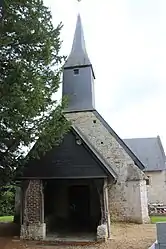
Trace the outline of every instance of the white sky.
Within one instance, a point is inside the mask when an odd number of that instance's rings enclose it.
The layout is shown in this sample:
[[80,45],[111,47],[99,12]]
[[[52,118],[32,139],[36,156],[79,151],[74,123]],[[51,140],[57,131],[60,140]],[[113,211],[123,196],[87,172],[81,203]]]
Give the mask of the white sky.
[[87,50],[93,66],[96,75],[95,86],[96,108],[120,137],[122,138],[143,137],[147,137],[160,135],[166,151],[166,47],[166,0],[84,0],[79,4],[74,0],[44,0],[45,4],[51,8],[53,18],[53,22],[56,27],[61,20],[64,25],[61,36],[63,42],[62,53],[68,55],[70,51],[72,43],[78,9],[80,10],[84,29]]

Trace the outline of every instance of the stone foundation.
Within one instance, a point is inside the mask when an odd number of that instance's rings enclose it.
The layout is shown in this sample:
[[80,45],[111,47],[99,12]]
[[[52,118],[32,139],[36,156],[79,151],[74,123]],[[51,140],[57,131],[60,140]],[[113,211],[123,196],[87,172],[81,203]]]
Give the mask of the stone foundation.
[[108,235],[107,224],[103,224],[97,227],[97,240],[100,241],[102,240],[105,241],[108,239]]
[[44,223],[40,224],[37,224],[21,225],[21,231],[20,238],[24,240],[44,240],[46,236],[46,224]]

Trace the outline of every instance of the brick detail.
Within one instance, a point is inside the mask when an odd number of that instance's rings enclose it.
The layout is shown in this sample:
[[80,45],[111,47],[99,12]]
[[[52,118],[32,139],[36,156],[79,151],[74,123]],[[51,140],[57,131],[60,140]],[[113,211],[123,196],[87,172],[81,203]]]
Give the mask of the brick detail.
[[42,212],[42,201],[43,197],[42,182],[39,180],[30,180],[27,188],[25,194],[24,204],[23,221],[24,224],[32,224],[41,222]]
[[24,201],[23,212],[23,223],[21,227],[21,233],[20,235],[21,239],[35,239],[33,240],[40,239],[44,239],[45,237],[45,230],[46,230],[44,222],[44,214],[43,216],[44,210],[44,204],[43,188],[42,181],[40,180],[30,180],[24,194],[24,198],[23,203]]

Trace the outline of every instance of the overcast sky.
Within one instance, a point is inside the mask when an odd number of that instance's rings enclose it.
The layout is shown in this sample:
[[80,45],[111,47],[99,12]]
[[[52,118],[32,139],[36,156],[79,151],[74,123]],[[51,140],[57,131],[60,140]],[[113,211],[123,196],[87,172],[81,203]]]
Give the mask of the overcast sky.
[[123,138],[160,136],[166,152],[166,48],[166,0],[88,0],[84,0],[79,4],[74,0],[44,0],[45,4],[51,8],[55,27],[61,20],[64,25],[61,36],[63,42],[62,53],[68,55],[71,49],[77,14],[80,10],[83,25],[87,49],[90,58],[96,75],[95,86],[96,108],[120,137]]

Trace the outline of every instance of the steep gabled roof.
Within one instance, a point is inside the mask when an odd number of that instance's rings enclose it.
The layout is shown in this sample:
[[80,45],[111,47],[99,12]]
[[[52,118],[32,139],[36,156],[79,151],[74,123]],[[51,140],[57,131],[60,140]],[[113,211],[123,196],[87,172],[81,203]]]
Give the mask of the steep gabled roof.
[[141,161],[137,156],[128,146],[115,132],[104,119],[96,110],[92,112],[95,114],[95,115],[100,121],[104,126],[116,140],[123,148],[126,152],[132,159],[137,166],[142,170],[144,170],[145,166],[144,165]]
[[164,170],[166,169],[165,160],[165,153],[162,145],[161,140],[159,136],[155,137],[147,138],[140,138],[124,139],[124,141],[137,156],[142,162],[145,166],[145,171],[157,171]]
[[[53,147],[51,150],[47,151],[45,155],[42,155],[40,159],[30,159],[25,166],[23,170],[23,174],[16,177],[18,180],[25,179],[67,179],[82,178],[111,177],[116,181],[117,177],[116,173],[106,162],[99,153],[97,153],[95,149],[79,130],[71,126],[70,132],[65,135],[63,140],[61,144],[57,147]],[[81,144],[76,145],[76,141],[78,138],[81,142]],[[79,158],[79,154],[81,157],[83,152],[83,158]],[[94,167],[97,167],[95,171],[94,173]],[[79,168],[81,167],[81,173]],[[32,149],[29,153],[34,149]]]

